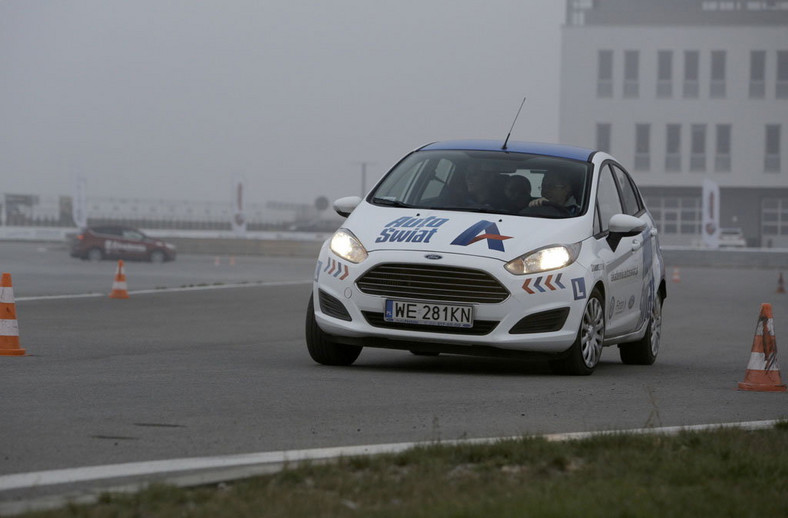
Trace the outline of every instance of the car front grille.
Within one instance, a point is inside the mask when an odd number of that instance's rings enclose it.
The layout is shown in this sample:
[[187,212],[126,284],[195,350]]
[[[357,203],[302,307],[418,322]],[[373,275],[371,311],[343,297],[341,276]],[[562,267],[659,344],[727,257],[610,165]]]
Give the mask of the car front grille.
[[483,271],[453,267],[402,263],[378,265],[361,276],[356,283],[359,290],[366,294],[397,298],[443,302],[472,303],[500,303],[508,298],[509,292],[493,277]]

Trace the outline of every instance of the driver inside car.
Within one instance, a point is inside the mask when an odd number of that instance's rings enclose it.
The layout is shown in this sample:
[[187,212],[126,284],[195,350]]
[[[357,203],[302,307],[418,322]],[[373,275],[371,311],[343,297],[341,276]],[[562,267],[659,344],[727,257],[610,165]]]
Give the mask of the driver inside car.
[[544,175],[541,186],[542,197],[533,200],[529,203],[528,207],[537,207],[547,205],[557,206],[567,210],[570,216],[577,215],[580,211],[580,207],[574,196],[570,178],[568,172],[560,171],[549,171]]

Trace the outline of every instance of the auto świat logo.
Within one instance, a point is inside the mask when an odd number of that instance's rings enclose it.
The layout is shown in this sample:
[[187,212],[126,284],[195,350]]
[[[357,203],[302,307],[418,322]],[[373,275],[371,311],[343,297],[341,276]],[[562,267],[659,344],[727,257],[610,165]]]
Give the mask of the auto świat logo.
[[467,246],[482,240],[486,240],[489,249],[505,252],[503,241],[513,236],[505,236],[501,235],[497,226],[494,222],[482,220],[467,229],[451,242],[452,245]]

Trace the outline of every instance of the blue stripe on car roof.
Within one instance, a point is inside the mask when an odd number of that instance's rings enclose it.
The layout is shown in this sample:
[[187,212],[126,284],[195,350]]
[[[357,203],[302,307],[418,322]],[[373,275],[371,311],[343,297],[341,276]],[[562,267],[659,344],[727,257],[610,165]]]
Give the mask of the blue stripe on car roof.
[[[588,161],[595,151],[590,149],[566,145],[531,142],[509,141],[505,151],[552,156],[584,161]],[[424,150],[469,150],[502,151],[503,141],[487,140],[454,140],[431,143],[419,149]]]

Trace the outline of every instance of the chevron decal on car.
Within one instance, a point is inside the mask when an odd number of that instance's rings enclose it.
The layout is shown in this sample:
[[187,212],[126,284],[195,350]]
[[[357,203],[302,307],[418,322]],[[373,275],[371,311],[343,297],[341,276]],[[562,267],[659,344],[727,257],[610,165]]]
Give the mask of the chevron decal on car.
[[[541,276],[534,278],[530,278],[526,279],[522,286],[523,290],[530,294],[534,294],[538,292],[543,293],[549,290],[550,291],[562,290],[567,287],[561,282],[562,273],[557,274],[552,274],[545,276]],[[533,280],[533,285],[531,284]]]
[[339,280],[343,280],[348,277],[349,273],[348,266],[343,264],[335,259],[329,257],[327,260],[327,263],[323,271],[326,274],[339,279]]

